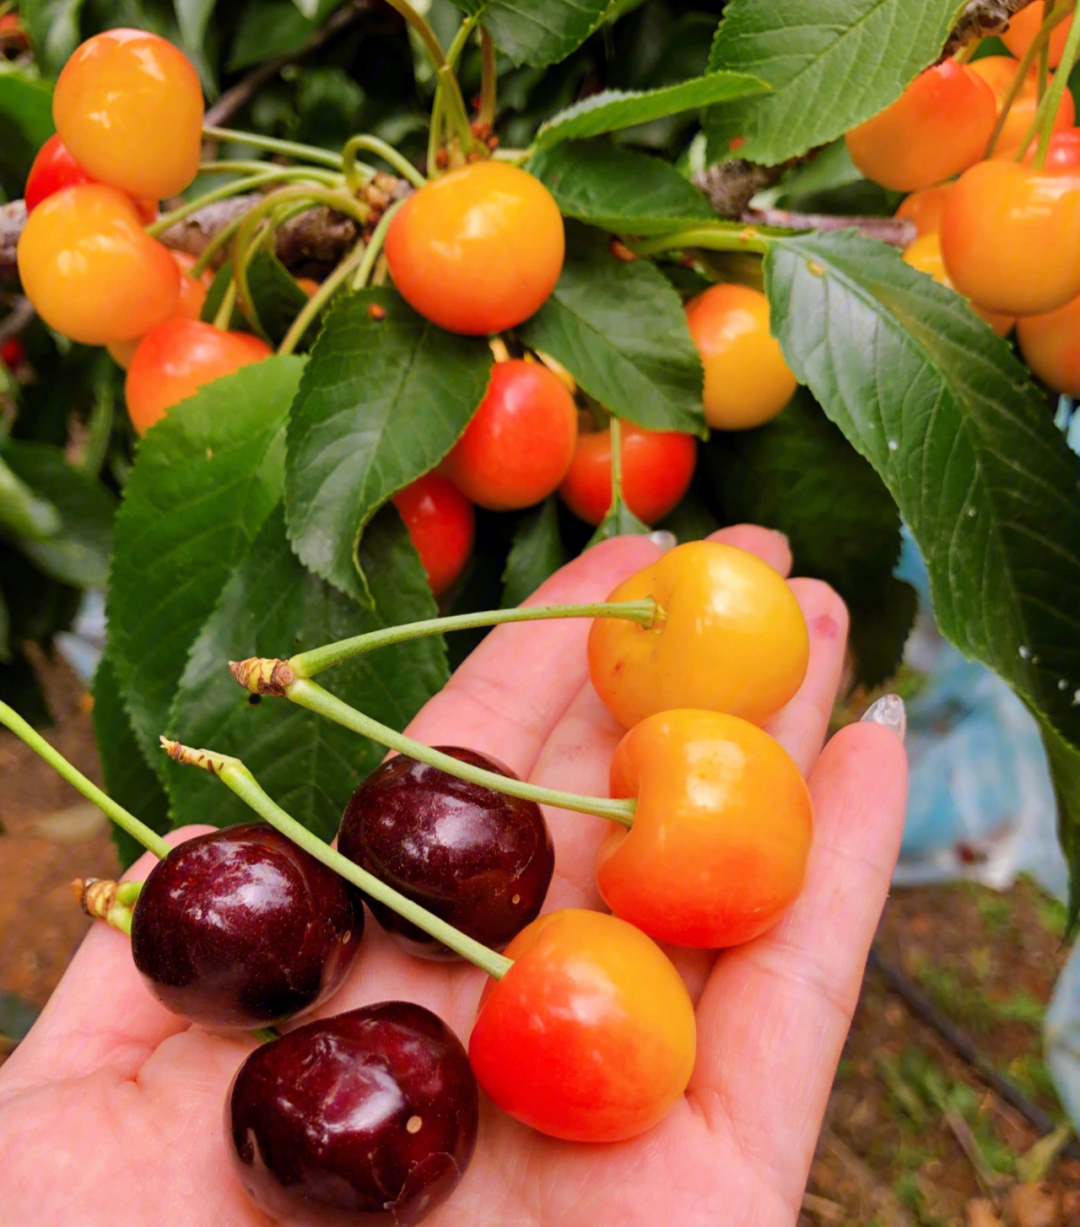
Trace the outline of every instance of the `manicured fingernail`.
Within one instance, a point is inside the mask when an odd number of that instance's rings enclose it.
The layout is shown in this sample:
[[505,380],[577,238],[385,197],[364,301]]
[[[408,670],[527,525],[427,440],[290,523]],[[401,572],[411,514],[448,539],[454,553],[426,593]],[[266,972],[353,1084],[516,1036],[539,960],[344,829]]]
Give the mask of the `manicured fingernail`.
[[889,694],[878,699],[868,708],[861,718],[862,722],[877,723],[892,730],[903,742],[906,734],[906,710],[902,698],[895,694]]
[[676,547],[677,541],[675,534],[663,530],[648,533],[648,539],[658,547],[662,553],[668,552]]

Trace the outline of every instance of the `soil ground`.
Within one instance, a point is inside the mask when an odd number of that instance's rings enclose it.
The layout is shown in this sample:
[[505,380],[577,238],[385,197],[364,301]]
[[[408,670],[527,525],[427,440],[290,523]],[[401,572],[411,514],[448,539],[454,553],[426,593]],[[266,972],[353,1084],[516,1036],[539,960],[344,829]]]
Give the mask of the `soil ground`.
[[[875,973],[870,971],[839,1070],[799,1227],[875,1227],[1080,1227],[1080,1160],[1042,1154],[1037,1131],[999,1097],[887,988]],[[1056,1121],[1065,1121],[1040,1055],[1042,1014],[1068,949],[1062,940],[1064,910],[1027,880],[1003,894],[967,884],[896,892],[891,898],[878,937],[879,951],[954,1020],[995,1064]],[[77,876],[113,876],[118,865],[104,818],[10,734],[0,733],[0,1031],[18,1034],[49,996],[89,924],[76,905],[69,884]],[[81,771],[99,779],[87,697],[70,671],[43,663],[41,671],[56,724],[46,735]]]

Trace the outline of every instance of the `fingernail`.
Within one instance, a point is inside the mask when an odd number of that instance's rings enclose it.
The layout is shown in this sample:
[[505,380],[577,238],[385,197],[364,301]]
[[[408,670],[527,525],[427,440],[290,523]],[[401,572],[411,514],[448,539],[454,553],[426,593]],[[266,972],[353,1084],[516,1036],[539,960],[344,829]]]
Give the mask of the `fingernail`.
[[648,539],[656,545],[663,554],[675,548],[678,543],[675,534],[668,531],[660,530],[648,534]]
[[862,722],[876,723],[893,730],[903,743],[906,733],[906,712],[905,705],[901,697],[895,694],[889,694],[878,699],[868,708],[861,718]]
[[771,530],[777,537],[781,539],[786,547],[790,550],[790,540],[787,534],[779,530]]

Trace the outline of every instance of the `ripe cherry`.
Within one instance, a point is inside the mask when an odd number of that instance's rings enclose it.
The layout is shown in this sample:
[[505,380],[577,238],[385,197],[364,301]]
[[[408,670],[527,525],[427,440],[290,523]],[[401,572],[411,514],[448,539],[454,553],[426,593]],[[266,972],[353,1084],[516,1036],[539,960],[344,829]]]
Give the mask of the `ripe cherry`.
[[86,184],[61,190],[40,203],[29,216],[19,241],[17,254],[19,273],[25,292],[45,322],[68,338],[92,346],[139,336],[174,314],[179,296],[179,270],[166,248],[145,234],[140,218],[129,198],[110,186]]
[[1020,349],[1025,361],[1034,373],[1055,391],[1073,397],[1080,397],[1080,346],[1076,343],[1080,334],[1080,296],[1054,311],[1046,314],[1021,317],[1017,323],[1017,336]]
[[[383,763],[358,786],[345,809],[338,838],[339,851],[371,874],[484,945],[500,949],[540,913],[554,869],[554,850],[550,834],[538,805],[463,780],[400,755]],[[446,948],[379,902],[365,899],[378,921],[408,952],[434,958],[454,958]],[[466,763],[514,779],[518,778],[504,765],[472,750],[440,746],[441,751]]]
[[393,496],[391,500],[401,516],[419,556],[433,594],[439,597],[458,579],[472,553],[475,534],[475,514],[472,505],[447,478],[433,472],[420,477]]
[[[180,290],[174,318],[198,320],[214,277],[209,270],[204,270],[198,278],[190,274],[197,260],[190,254],[173,249],[168,249],[180,272]],[[127,370],[143,338],[138,337],[134,339],[109,343],[107,347],[109,353],[122,369]]]
[[47,140],[36,156],[30,170],[24,192],[24,198],[28,214],[45,199],[63,188],[94,182],[91,178],[75,160],[57,134]]
[[204,385],[272,355],[273,351],[260,339],[250,334],[222,330],[197,320],[171,318],[149,331],[143,339],[130,363],[125,383],[125,396],[129,414],[137,432],[142,435],[175,405],[191,396]]
[[189,185],[197,173],[200,157],[204,99],[197,73],[185,56],[168,40],[141,30],[110,29],[84,42],[70,57],[59,75],[53,96],[53,115],[58,133],[76,161],[94,179],[121,189],[134,197],[157,200],[176,195]]
[[1049,156],[1042,172],[1028,165],[996,160],[982,162],[965,172],[954,186],[941,225],[941,246],[946,270],[957,291],[987,309],[1014,315],[1040,314],[1055,310],[1080,293],[1080,167],[1073,161],[1071,131],[1052,136]]
[[469,500],[487,509],[499,511],[529,507],[547,497],[558,487],[573,460],[578,430],[578,413],[572,397],[558,377],[541,364],[514,359],[495,364],[487,393],[463,434],[439,468]]
[[619,619],[595,619],[587,641],[591,683],[607,707],[628,729],[652,714],[674,709],[693,708],[726,713],[761,725],[792,698],[804,680],[809,657],[809,636],[803,615],[789,586],[776,571],[754,555],[729,545],[704,541],[679,546],[616,587],[608,601],[655,599],[661,615],[650,629]]
[[150,872],[135,906],[131,925],[132,958],[151,992],[168,1009],[186,1019],[209,1027],[252,1029],[292,1018],[327,1000],[341,984],[359,948],[365,920],[358,896],[342,879],[274,829],[260,824],[245,824],[198,836],[179,845]]
[[559,209],[547,188],[526,171],[503,163],[484,161],[471,164],[430,182],[405,201],[388,226],[385,250],[391,277],[406,301],[423,316],[450,331],[472,335],[492,334],[515,326],[535,313],[551,293],[561,272],[564,254],[564,229]]
[[[695,468],[697,451],[694,436],[685,433],[648,431],[623,420],[620,424],[622,471],[622,489],[625,502],[634,515],[649,525],[663,518],[679,503],[689,486]],[[581,431],[569,470],[557,492],[572,512],[587,523],[599,525],[610,508],[612,497],[611,456],[611,431]]]
[[594,911],[567,909],[543,915],[518,935],[505,952],[515,962],[501,980],[488,982],[470,1041],[469,1058],[480,1085],[502,1111],[547,1135],[578,1142],[614,1142],[639,1135],[660,1121],[681,1097],[693,1068],[697,1036],[693,1007],[681,977],[657,945],[643,933],[615,917]]
[[25,350],[21,340],[17,337],[10,337],[0,345],[0,361],[10,370],[14,370],[22,364],[25,359]]
[[[1043,0],[1036,0],[1011,16],[1006,30],[1001,36],[1010,52],[1019,58],[1023,56],[1038,33],[1045,17],[1045,5]],[[1071,16],[1054,28],[1050,36],[1049,65],[1055,69],[1060,62],[1071,24]]]
[[756,289],[734,284],[717,284],[690,301],[686,308],[688,325],[705,367],[703,405],[707,424],[717,429],[740,430],[758,426],[779,414],[795,392],[797,381],[785,362],[778,342],[771,334],[769,304],[765,295]]
[[897,209],[895,216],[913,221],[916,229],[916,237],[921,237],[927,234],[935,234],[939,231],[942,218],[953,184],[950,182],[917,191],[907,196]]
[[[1001,133],[996,143],[993,157],[1001,159],[1013,158],[1031,127],[1039,103],[1038,86],[1038,69],[1033,67],[1026,79],[1020,93],[1011,106]],[[988,56],[972,62],[970,68],[988,84],[994,93],[999,115],[1006,95],[1013,83],[1018,66],[1016,60],[1006,56]],[[1055,131],[1071,128],[1075,118],[1075,104],[1071,91],[1065,90],[1053,124]]]
[[662,712],[642,720],[621,740],[610,766],[611,796],[638,798],[631,830],[613,824],[597,855],[597,885],[611,911],[657,940],[684,946],[711,948],[729,946],[750,940],[772,927],[801,890],[812,837],[813,817],[809,791],[793,760],[777,742],[749,722],[715,712],[685,709]]
[[233,1166],[250,1197],[276,1220],[332,1227],[384,1224],[405,1227],[419,1222],[449,1197],[464,1175],[475,1147],[479,1117],[477,1085],[461,1042],[438,1017],[418,1004],[383,1002],[304,1025],[254,1051],[236,1073],[226,1099],[225,1125]]
[[969,68],[950,58],[922,72],[887,109],[845,134],[848,150],[856,166],[867,178],[896,191],[913,191],[942,181],[972,165],[983,155],[996,121],[997,106],[994,95],[987,83]]
[[[954,288],[946,272],[941,252],[940,236],[936,231],[921,236],[906,248],[901,258],[912,267],[929,275],[940,284]],[[996,335],[1003,337],[1011,332],[1016,323],[1016,316],[987,310],[974,303],[969,302],[970,308],[990,325]]]
[[297,277],[296,282],[300,289],[310,298],[319,290],[319,283],[312,278],[304,277]]

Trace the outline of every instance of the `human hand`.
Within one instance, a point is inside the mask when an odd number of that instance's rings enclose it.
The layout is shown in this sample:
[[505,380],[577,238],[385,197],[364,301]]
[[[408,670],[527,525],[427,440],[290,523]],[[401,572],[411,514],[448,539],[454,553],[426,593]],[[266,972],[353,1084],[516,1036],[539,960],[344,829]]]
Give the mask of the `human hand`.
[[[804,892],[777,927],[752,943],[724,952],[669,950],[697,1005],[698,1058],[687,1093],[661,1124],[638,1139],[610,1146],[573,1145],[537,1134],[483,1103],[477,1155],[454,1195],[426,1221],[433,1227],[633,1227],[668,1220],[682,1227],[790,1227],[795,1221],[833,1076],[856,1002],[867,950],[883,906],[901,835],[907,762],[895,733],[872,723],[849,726],[820,751],[843,665],[847,616],[839,597],[818,581],[794,580],[811,635],[810,669],[799,693],[768,727],[808,776],[817,821]],[[248,1201],[231,1171],[222,1124],[225,1089],[256,1040],[210,1033],[168,1014],[147,992],[132,964],[127,937],[95,924],[34,1029],[0,1072],[0,1202],[9,1221],[38,1227],[170,1224],[175,1227],[264,1227],[272,1220]],[[584,619],[498,627],[413,722],[408,732],[423,743],[465,745],[496,757],[535,784],[606,796],[608,763],[622,733],[588,683]],[[380,1000],[409,999],[431,1008],[466,1041],[485,976],[474,968],[410,959],[371,921],[360,957],[343,989],[315,1015],[327,1016]],[[532,600],[545,603],[602,600],[619,581],[654,560],[658,549],[648,538],[626,537],[596,547],[551,578]],[[607,824],[600,818],[548,809],[558,860],[545,908],[600,906],[592,864]],[[786,574],[791,555],[779,534],[737,527],[715,537],[751,550]],[[146,855],[127,876],[145,878],[153,863]],[[207,828],[186,828],[169,839],[176,843]]]

